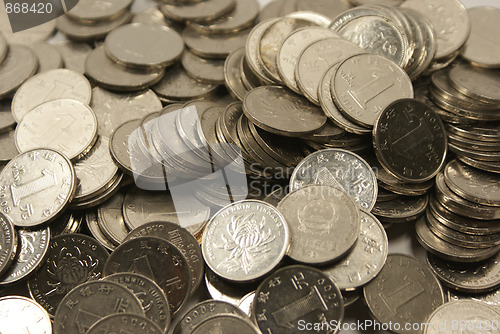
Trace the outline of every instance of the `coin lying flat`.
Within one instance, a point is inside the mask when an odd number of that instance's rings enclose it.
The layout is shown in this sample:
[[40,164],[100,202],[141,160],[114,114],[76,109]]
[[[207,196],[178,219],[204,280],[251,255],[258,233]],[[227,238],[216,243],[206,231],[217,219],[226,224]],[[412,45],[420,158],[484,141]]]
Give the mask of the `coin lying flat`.
[[463,264],[455,262],[447,262],[431,254],[427,254],[427,261],[436,276],[446,285],[454,289],[465,292],[476,293],[481,293],[494,290],[500,286],[500,251],[496,255],[486,260],[472,264]]
[[377,183],[375,175],[368,163],[356,154],[342,149],[325,149],[311,154],[302,161],[296,168],[290,180],[290,185],[291,191],[310,184],[316,184],[327,185],[341,188],[364,210],[369,211],[374,207],[377,196]]
[[160,69],[153,72],[146,73],[143,71],[128,69],[123,68],[107,57],[104,46],[100,46],[89,53],[85,63],[85,74],[89,76],[91,80],[97,82],[100,86],[111,90],[126,91],[133,91],[146,88],[154,84],[160,80],[164,74],[164,70]]
[[7,217],[0,213],[0,277],[6,273],[9,269],[16,256],[16,252],[18,245],[18,241],[17,234],[11,221]]
[[443,290],[439,282],[432,272],[425,264],[414,258],[406,255],[398,254],[390,254],[387,258],[386,263],[378,276],[365,286],[363,291],[366,302],[371,313],[377,320],[383,323],[391,322],[400,324],[399,330],[394,327],[396,333],[419,333],[418,329],[408,330],[404,330],[406,322],[424,322],[435,309],[444,303],[444,295]]
[[50,317],[42,307],[31,299],[19,296],[9,296],[7,297],[0,298],[0,331],[3,333],[20,333],[24,331],[27,331],[32,334],[48,334],[52,332],[52,326]]
[[[131,231],[124,241],[143,236],[153,236],[161,238],[171,242],[181,251],[186,258],[191,271],[192,284],[191,295],[195,293],[203,280],[204,274],[204,263],[199,245],[193,234],[174,223],[157,221],[151,221]],[[124,209],[128,206],[124,202]]]
[[448,297],[450,301],[465,300],[471,300],[481,302],[494,307],[500,310],[500,288],[487,293],[481,294],[467,294],[452,290],[448,290]]
[[216,84],[224,84],[224,67],[225,61],[221,60],[213,59],[204,59],[195,55],[188,51],[184,51],[182,58],[182,63],[183,67],[189,76],[197,80],[204,82]]
[[465,63],[466,64],[459,64],[451,69],[449,73],[450,82],[453,87],[463,94],[472,98],[489,103],[500,104],[499,81],[500,74],[496,71],[492,70],[479,70]]
[[[430,315],[428,321],[428,325],[423,332],[425,334],[450,333],[454,331],[453,323],[459,319],[462,326],[469,328],[473,326],[476,330],[483,331],[479,328],[484,326],[484,331],[493,325],[487,325],[491,321],[493,324],[500,316],[500,312],[487,304],[475,301],[465,300],[456,301],[447,303],[441,306]],[[482,319],[485,319],[484,324]]]
[[55,151],[48,149],[36,149],[21,154],[7,164],[0,175],[0,192],[4,200],[3,204],[4,212],[9,211],[7,215],[16,226],[29,227],[45,223],[55,219],[67,206],[73,197],[76,188],[75,183],[75,174],[72,164],[66,157]]
[[184,44],[182,39],[176,31],[167,27],[163,27],[156,25],[134,23],[122,26],[114,30],[107,35],[104,43],[107,55],[117,62],[131,67],[148,69],[168,66],[179,59],[184,49]]
[[304,98],[282,87],[274,86],[265,86],[254,89],[245,96],[243,108],[246,116],[254,123],[265,130],[281,135],[290,136],[319,132],[326,123],[327,119],[321,110],[310,103]]
[[55,69],[35,76],[26,81],[17,91],[12,101],[12,113],[18,124],[26,114],[39,105],[46,102],[57,99],[70,99],[79,101],[85,104],[89,104],[91,97],[91,86],[87,79],[82,75],[76,72],[66,69]]
[[[388,254],[388,241],[386,233],[382,225],[374,215],[361,210],[360,213],[360,219],[361,223],[359,236],[354,246],[344,259],[333,265],[322,269],[336,284],[342,291],[346,290],[351,291],[366,284],[378,274],[382,269]],[[370,266],[365,266],[368,262]]]
[[440,59],[445,58],[458,50],[464,45],[468,38],[471,30],[471,21],[467,10],[461,2],[457,0],[441,0],[437,2],[430,0],[406,0],[401,6],[405,8],[413,9],[425,15],[430,20],[434,27],[436,32],[437,44],[438,49],[435,58]]
[[[247,200],[234,203],[220,210],[208,223],[203,234],[202,245],[203,255],[206,263],[217,275],[232,281],[242,282],[254,280],[267,274],[278,265],[284,256],[289,246],[289,231],[284,216],[272,206],[264,202],[253,200]],[[250,240],[256,240],[250,244]]]
[[50,242],[46,261],[42,265],[42,266],[34,275],[29,278],[28,284],[32,298],[45,308],[50,315],[54,315],[58,306],[65,295],[79,284],[101,277],[104,265],[109,255],[105,248],[92,238],[79,234],[67,234],[54,237]]
[[131,291],[117,283],[104,281],[91,281],[78,286],[72,290],[62,299],[61,303],[57,309],[54,319],[54,333],[59,334],[84,332],[86,333],[92,325],[101,319],[111,314],[124,313],[131,313],[143,316],[144,311],[139,300]]
[[18,237],[19,250],[14,261],[8,270],[1,276],[0,274],[0,285],[8,285],[23,280],[39,268],[43,261],[48,250],[50,238],[50,231],[48,227],[37,230],[30,230],[20,229],[17,231]]
[[[263,333],[268,332],[283,334],[290,333],[290,325],[300,329],[301,320],[305,323],[315,323],[319,317],[327,323],[339,323],[344,318],[344,307],[341,293],[337,286],[328,276],[317,269],[305,266],[295,265],[280,269],[265,279],[259,286],[256,291],[255,299],[252,306],[252,319]],[[332,329],[330,326],[325,326],[316,333],[334,333],[338,332],[338,327]]]
[[36,55],[38,59],[39,67],[38,65],[37,73],[42,73],[51,70],[55,69],[62,68],[64,64],[63,59],[61,54],[55,46],[43,41],[41,41],[34,44],[32,48]]
[[359,210],[352,199],[342,190],[324,185],[309,185],[301,187],[284,197],[277,207],[283,214],[290,229],[290,248],[287,255],[296,261],[312,264],[322,264],[331,262],[341,257],[353,247],[359,236],[360,226]]
[[382,202],[377,202],[372,211],[372,213],[378,217],[381,220],[388,223],[401,223],[411,221],[417,218],[424,213],[429,201],[429,197],[426,195],[421,196],[401,196],[392,201]]
[[106,276],[117,273],[126,272],[131,272],[145,276],[155,281],[164,292],[168,299],[171,313],[174,314],[186,303],[190,294],[191,284],[190,271],[186,259],[179,249],[177,249],[171,242],[155,237],[141,237],[125,242],[115,249],[108,259],[104,268],[104,275]]
[[152,321],[145,317],[140,315],[128,313],[121,313],[119,314],[112,314],[102,318],[91,326],[86,333],[91,334],[105,333],[112,331],[133,331],[133,333],[142,334],[160,334],[164,331]]
[[0,75],[3,79],[0,83],[0,98],[3,98],[12,95],[21,84],[35,74],[38,67],[38,60],[35,54],[29,47],[20,45],[10,45],[9,50],[6,57],[0,65]]
[[496,68],[500,66],[499,48],[500,40],[498,35],[494,33],[498,28],[500,16],[500,11],[498,8],[490,7],[476,7],[468,9],[471,21],[471,33],[461,52],[461,56],[470,62],[477,66],[492,68]]
[[398,99],[409,98],[413,98],[413,87],[407,74],[400,68],[391,61],[381,56],[366,54],[360,54],[347,59],[340,65],[335,75],[332,79],[332,96],[334,100],[346,117],[359,124],[366,127],[372,127],[375,123],[378,117],[387,106]]
[[21,153],[29,150],[41,147],[51,148],[61,152],[71,160],[78,159],[87,153],[94,144],[97,137],[97,120],[93,111],[86,105],[79,101],[68,99],[57,99],[42,104],[36,107],[23,117],[23,119],[16,129],[16,145]]
[[102,21],[111,20],[121,14],[129,8],[133,1],[131,0],[116,0],[111,3],[101,0],[87,0],[78,2],[67,14],[68,16],[77,21],[88,23],[94,23],[98,21]]
[[413,183],[424,182],[434,177],[444,165],[447,149],[447,143],[444,126],[439,117],[425,104],[413,99],[401,99],[391,104],[381,113],[375,124],[373,141],[377,158],[385,169],[394,176],[402,181]]
[[230,52],[245,46],[248,35],[250,31],[247,29],[235,33],[229,34],[202,35],[194,29],[189,26],[182,31],[182,36],[187,47],[190,51],[202,57],[218,59],[225,59]]
[[252,25],[259,13],[259,3],[255,0],[236,0],[235,9],[228,15],[209,23],[189,23],[190,26],[202,33],[206,33],[215,34],[236,32],[244,29]]
[[83,74],[85,73],[85,62],[87,55],[92,49],[88,44],[71,41],[62,41],[52,44],[58,49],[62,56],[65,68]]
[[223,332],[235,332],[247,334],[257,334],[261,332],[253,323],[246,319],[235,315],[218,315],[204,321],[197,326],[192,332],[194,334],[201,334],[213,332],[219,330]]
[[170,324],[170,310],[168,302],[164,293],[158,285],[153,281],[145,276],[132,273],[117,273],[104,278],[104,281],[109,281],[117,283],[126,287],[136,295],[141,297],[139,299],[145,312],[146,319],[149,319],[161,329],[166,330]]
[[160,9],[166,17],[174,21],[185,22],[183,21],[198,22],[208,22],[231,12],[236,7],[236,0],[207,0],[209,1],[176,4],[172,5],[167,3],[160,6]]

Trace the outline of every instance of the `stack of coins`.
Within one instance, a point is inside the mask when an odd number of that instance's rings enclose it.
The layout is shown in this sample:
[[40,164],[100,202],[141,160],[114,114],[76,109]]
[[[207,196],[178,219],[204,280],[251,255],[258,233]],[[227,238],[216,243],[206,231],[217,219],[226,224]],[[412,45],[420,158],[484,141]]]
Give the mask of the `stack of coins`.
[[[352,317],[355,302],[380,323],[438,322],[473,304],[468,299],[483,301],[476,314],[497,320],[499,300],[500,200],[498,192],[500,114],[498,36],[484,27],[483,20],[493,27],[500,21],[499,10],[481,7],[467,11],[457,0],[315,0],[275,0],[260,10],[256,0],[166,0],[133,16],[131,0],[85,0],[57,21],[57,28],[70,40],[49,44],[43,41],[54,31],[55,21],[14,35],[0,22],[0,175],[0,315],[0,332],[21,332],[13,315],[31,332],[78,333],[122,332],[183,334],[221,332],[299,333],[311,325],[316,333],[336,333],[333,324]],[[413,235],[428,252],[426,264],[412,257],[390,253],[391,224]]]

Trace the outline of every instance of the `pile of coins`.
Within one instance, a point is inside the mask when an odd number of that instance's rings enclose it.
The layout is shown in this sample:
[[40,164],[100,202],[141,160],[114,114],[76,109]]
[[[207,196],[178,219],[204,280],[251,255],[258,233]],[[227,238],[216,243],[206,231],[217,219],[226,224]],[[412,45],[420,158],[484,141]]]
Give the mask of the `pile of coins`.
[[[486,7],[467,9],[457,0],[274,0],[260,9],[257,0],[164,0],[136,14],[132,0],[85,0],[54,21],[14,34],[4,25],[8,18],[0,7],[0,225],[0,332],[4,332],[87,333],[131,331],[135,333],[337,333],[361,310],[378,323],[401,325],[387,329],[397,333],[437,333],[443,322],[480,317],[493,327],[500,317],[500,191],[500,78],[499,37],[484,26],[500,23],[500,10]],[[426,250],[424,261],[390,251],[393,231],[402,231],[415,239],[414,247]],[[56,28],[69,40],[49,44],[45,41]],[[427,328],[403,327],[428,322]]]

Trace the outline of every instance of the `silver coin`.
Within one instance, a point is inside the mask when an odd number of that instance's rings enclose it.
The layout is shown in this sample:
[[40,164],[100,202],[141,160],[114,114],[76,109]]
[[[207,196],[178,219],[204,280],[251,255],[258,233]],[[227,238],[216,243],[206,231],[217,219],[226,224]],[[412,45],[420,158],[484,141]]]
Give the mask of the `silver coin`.
[[20,45],[10,45],[9,50],[6,57],[0,65],[0,76],[3,78],[0,82],[0,98],[8,97],[14,93],[19,86],[28,79],[35,74],[38,67],[38,60],[32,50],[28,47]]
[[462,63],[452,68],[449,73],[450,84],[461,93],[474,99],[488,103],[492,103],[497,105],[500,104],[499,81],[500,74],[494,70],[480,70],[466,63]]
[[217,275],[232,281],[250,281],[265,275],[277,266],[284,256],[289,246],[289,229],[284,217],[271,205],[264,202],[252,200],[247,200],[228,205],[213,216],[207,225],[203,234],[202,245],[203,255],[207,264]]
[[309,184],[319,184],[342,188],[347,194],[353,198],[360,208],[369,212],[374,206],[376,201],[378,188],[376,177],[369,164],[356,154],[346,150],[340,149],[326,149],[311,154],[302,161],[296,168],[290,180],[290,187],[292,191]]
[[105,189],[114,182],[112,182],[117,175],[118,169],[111,156],[109,148],[109,140],[104,137],[99,137],[91,151],[83,158],[76,162],[74,166],[77,179],[77,187],[74,199],[79,202],[94,196]]
[[243,102],[245,96],[248,91],[242,81],[240,66],[244,60],[245,54],[245,50],[243,47],[232,52],[227,56],[224,67],[225,86],[233,97]]
[[109,200],[98,208],[98,220],[100,228],[104,235],[116,245],[120,245],[124,240],[128,234],[129,230],[126,225],[124,221],[122,210],[123,203],[124,199],[124,195],[120,191]]
[[295,77],[301,92],[312,102],[319,105],[318,91],[324,75],[332,66],[354,55],[360,54],[364,52],[359,46],[347,40],[340,38],[328,38],[314,43],[308,46],[300,55],[295,71]]
[[262,332],[250,321],[244,318],[233,315],[218,315],[204,321],[197,326],[192,332],[194,334],[200,334],[211,333],[216,331],[225,332],[237,332],[243,334],[258,334]]
[[405,323],[423,323],[434,310],[445,302],[445,298],[443,290],[438,280],[424,263],[410,256],[399,254],[391,254],[387,257],[387,261],[379,275],[364,287],[363,291],[365,300],[372,315],[379,321],[383,323],[391,323],[400,325],[392,327],[395,333],[420,333],[419,329],[405,329]]
[[165,331],[159,327],[155,322],[147,317],[140,315],[129,313],[117,313],[115,314],[108,315],[102,318],[91,326],[86,333],[91,334],[95,334],[118,331],[124,332],[125,331],[132,331],[136,334],[161,334]]
[[345,0],[339,0],[335,1],[327,0],[318,0],[314,1],[302,0],[297,0],[297,9],[301,11],[310,11],[322,14],[332,19],[341,13],[351,8],[349,1]]
[[109,138],[115,129],[122,124],[131,120],[141,118],[151,113],[162,109],[162,105],[160,100],[152,90],[148,90],[135,93],[123,94],[111,92],[99,87],[95,87],[92,91],[92,97],[90,105],[96,115],[98,123],[98,135]]
[[21,229],[17,230],[18,236],[19,249],[13,262],[9,269],[0,277],[0,286],[12,284],[28,277],[32,273],[39,268],[44,260],[49,247],[50,237],[50,231],[48,227],[37,230],[31,230]]
[[160,9],[165,16],[170,19],[181,22],[187,21],[194,22],[209,22],[230,13],[235,8],[236,2],[235,0],[211,0],[199,2],[201,1],[184,2],[173,4],[166,3],[159,7]]
[[47,312],[37,303],[31,299],[20,296],[9,296],[0,298],[0,333],[21,333],[23,332],[33,334],[48,334],[52,333],[52,327],[51,320]]
[[225,61],[216,59],[206,59],[199,57],[188,51],[185,51],[182,56],[182,63],[183,67],[189,76],[197,80],[208,83],[219,84],[224,84],[225,80],[224,73],[224,69]]
[[384,265],[388,254],[388,242],[387,235],[384,228],[377,218],[371,214],[361,210],[360,215],[361,220],[360,233],[358,239],[352,249],[343,260],[333,265],[321,270],[330,277],[341,290],[351,291],[366,284],[371,280],[376,277]]
[[292,92],[285,88],[277,86],[264,86],[251,90],[245,97],[243,107],[244,113],[253,123],[267,131],[281,135],[294,137],[300,134],[308,134],[318,132],[325,126],[327,119],[323,112],[318,108],[310,103],[304,98]]
[[184,29],[182,36],[187,47],[191,52],[196,54],[201,57],[220,59],[224,59],[233,51],[242,47],[244,47],[250,30],[249,29],[230,34],[202,35],[190,26]]
[[468,200],[479,204],[496,206],[500,206],[500,178],[496,174],[484,172],[464,164],[457,160],[453,160],[444,168],[444,174],[446,183],[452,191],[456,193],[460,196]]
[[304,49],[313,43],[322,39],[339,37],[333,30],[322,27],[315,27],[314,26],[300,29],[289,35],[283,42],[279,48],[277,56],[277,70],[281,78],[288,88],[292,89],[295,93],[300,93],[300,90],[297,84],[295,76],[295,69],[299,59],[300,55]]
[[8,132],[14,129],[16,125],[16,121],[13,117],[11,110],[11,101],[9,100],[4,100],[0,102],[0,134]]
[[470,293],[481,293],[493,290],[500,286],[500,251],[496,255],[486,260],[472,264],[465,264],[454,262],[449,262],[441,259],[431,254],[427,254],[427,262],[437,277],[446,285],[457,290]]
[[8,271],[16,256],[16,252],[18,248],[18,237],[13,224],[10,219],[2,214],[0,214],[0,277],[2,277],[6,271]]
[[461,300],[447,303],[439,307],[429,316],[428,323],[422,334],[440,334],[453,333],[458,330],[463,332],[472,331],[477,333],[486,332],[498,332],[498,328],[497,324],[500,317],[500,311],[486,304],[475,301],[465,300]]
[[96,211],[90,211],[86,214],[85,218],[88,229],[92,236],[102,245],[108,250],[113,251],[117,246],[104,235],[99,227],[98,216]]
[[79,101],[85,104],[89,104],[91,97],[91,87],[89,81],[82,75],[76,72],[66,69],[57,69],[39,74],[26,81],[17,91],[12,100],[12,112],[15,119],[19,123],[27,113],[39,105],[52,100],[59,99],[70,99]]
[[301,187],[284,197],[277,207],[283,214],[290,229],[290,248],[287,255],[295,261],[312,264],[322,264],[331,262],[343,256],[353,247],[359,236],[360,226],[359,210],[352,199],[340,189],[322,185],[309,185]]
[[2,63],[6,56],[8,52],[9,46],[7,41],[1,32],[0,30],[0,63]]
[[10,132],[0,134],[0,145],[1,149],[0,154],[0,163],[7,163],[12,159],[16,157],[19,153],[19,152],[15,144],[15,130],[8,131]]
[[372,127],[380,113],[390,104],[399,99],[413,97],[413,87],[410,79],[405,72],[391,61],[378,55],[362,54],[347,59],[340,66],[332,80],[332,95],[336,103],[346,117],[359,124],[366,127]]
[[94,23],[94,22],[110,20],[117,16],[124,11],[128,9],[131,5],[133,1],[131,0],[116,0],[112,3],[107,2],[102,0],[88,0],[80,2],[69,11],[67,15],[73,19],[77,21],[84,22],[88,24]]
[[36,73],[42,73],[51,70],[55,69],[62,68],[64,64],[62,56],[58,49],[53,45],[43,41],[35,43],[32,47],[32,49],[35,53],[38,59],[39,65]]
[[164,67],[172,64],[178,60],[184,50],[184,44],[180,35],[174,30],[169,28],[156,25],[134,23],[122,26],[109,33],[106,37],[104,45],[106,50],[106,54],[112,59],[119,63],[130,67],[147,69]]
[[238,309],[239,308],[249,316],[251,315],[252,304],[254,299],[255,299],[255,292],[251,292],[241,299],[238,305]]
[[[142,190],[138,188],[134,188],[126,194],[123,205],[123,211],[125,222],[130,229],[135,229],[148,222],[155,221],[165,221],[172,222],[185,228],[193,235],[197,235],[204,227],[210,216],[210,208],[197,200],[184,195],[175,194],[175,202],[171,193],[167,192],[154,192]],[[179,206],[179,202],[187,202],[189,206],[185,208]]]
[[421,196],[401,196],[394,200],[385,202],[377,202],[372,211],[373,214],[386,223],[402,223],[411,221],[417,218],[424,213],[429,201],[428,195]]
[[221,278],[217,275],[207,266],[205,266],[205,281],[209,295],[213,299],[220,302],[224,302],[237,307],[241,299],[247,294],[254,291],[258,286],[254,283],[250,283],[234,285],[227,281]]
[[107,57],[104,46],[100,46],[89,53],[85,62],[85,74],[92,80],[96,82],[102,87],[108,89],[122,91],[135,91],[143,89],[155,84],[163,77],[164,73],[163,69],[147,72],[130,69],[126,69],[117,64],[112,60]]
[[91,108],[79,101],[68,99],[57,99],[42,104],[36,107],[26,114],[16,129],[16,146],[20,152],[25,152],[32,149],[43,147],[51,148],[61,152],[71,160],[80,158],[90,150],[97,138],[97,120],[95,115]]
[[4,200],[1,208],[17,227],[30,227],[45,223],[55,219],[67,206],[73,197],[76,189],[75,174],[72,164],[66,157],[55,151],[48,149],[38,149],[23,153],[11,161],[4,169],[0,175],[0,195]]
[[471,29],[471,24],[470,17],[464,5],[459,0],[441,0],[437,1],[431,0],[405,0],[401,6],[405,8],[413,9],[425,15],[431,22],[436,32],[437,46],[436,59],[442,59],[452,54],[461,48],[468,39]]
[[465,300],[471,300],[485,303],[491,306],[497,308],[495,309],[500,310],[500,289],[499,289],[483,294],[467,294],[463,293],[453,290],[448,290],[448,298],[450,301]]
[[59,51],[61,53],[64,63],[64,67],[70,70],[83,74],[85,73],[85,62],[87,55],[92,49],[88,44],[71,41],[61,41],[53,44]]

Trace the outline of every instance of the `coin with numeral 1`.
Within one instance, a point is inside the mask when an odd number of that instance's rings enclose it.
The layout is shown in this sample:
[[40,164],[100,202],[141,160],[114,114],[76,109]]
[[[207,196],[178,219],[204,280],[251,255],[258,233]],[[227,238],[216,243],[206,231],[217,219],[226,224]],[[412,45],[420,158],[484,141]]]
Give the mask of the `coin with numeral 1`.
[[344,310],[343,300],[339,289],[329,277],[317,269],[306,266],[296,265],[282,268],[266,278],[257,289],[252,308],[252,316],[262,333],[284,334],[293,333],[298,333],[302,325],[309,323],[326,323],[316,333],[327,333],[332,334],[338,332],[338,327],[329,325],[343,320]]
[[57,152],[49,149],[36,149],[21,154],[7,164],[0,175],[0,196],[2,200],[0,210],[11,219],[14,225],[21,227],[31,227],[54,220],[67,206],[73,197],[76,189],[76,180],[74,168],[68,158]]

